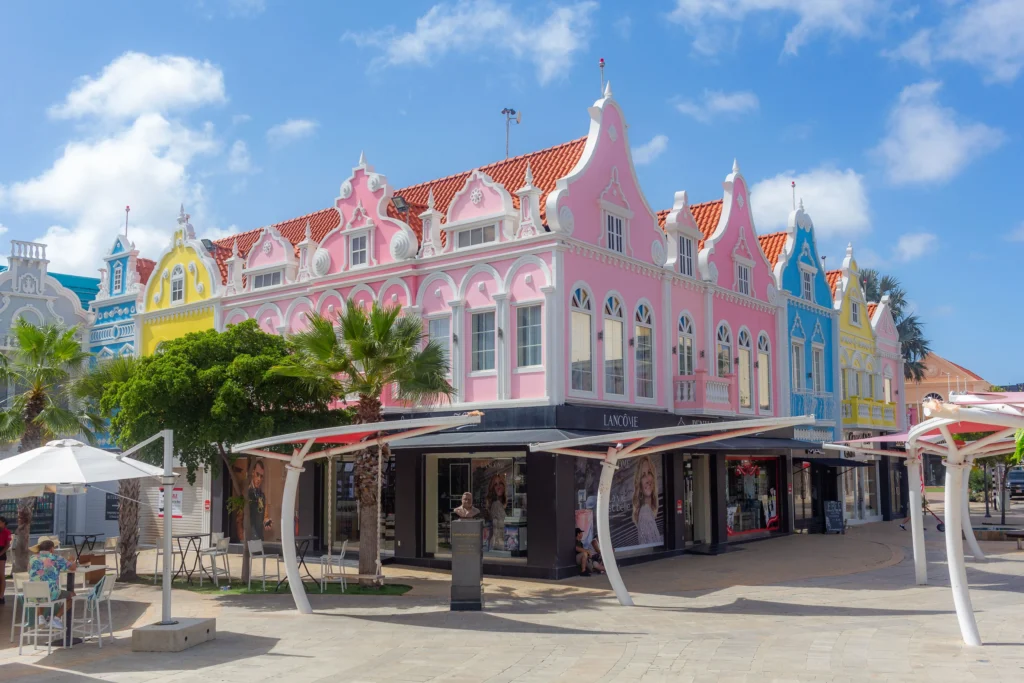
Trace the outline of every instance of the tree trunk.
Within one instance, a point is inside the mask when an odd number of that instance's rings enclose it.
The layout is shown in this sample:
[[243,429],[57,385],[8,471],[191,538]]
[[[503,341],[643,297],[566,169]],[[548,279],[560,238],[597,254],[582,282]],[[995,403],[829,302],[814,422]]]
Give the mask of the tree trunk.
[[18,500],[17,528],[17,535],[14,550],[14,572],[24,572],[28,570],[29,550],[29,540],[34,508],[35,498],[27,497]]
[[[45,434],[43,427],[35,422],[47,402],[45,393],[38,391],[32,391],[26,403],[22,413],[25,424],[25,430],[20,441],[19,452],[27,452],[43,445]],[[21,572],[27,571],[29,556],[29,538],[31,534],[31,524],[33,516],[35,498],[21,498],[18,505],[18,535],[14,550],[14,571]]]
[[[354,473],[357,498],[359,502],[360,535],[359,540],[359,574],[377,575],[380,555],[380,526],[378,498],[378,482],[381,475],[379,458],[377,448],[369,448],[358,453],[355,460]],[[382,407],[378,397],[365,395],[360,395],[355,418],[355,423],[364,424],[382,421]],[[374,586],[377,582],[371,579],[360,579],[360,586]]]
[[[222,444],[217,443],[217,447],[224,470],[232,483],[234,496],[241,497],[244,501],[241,513],[242,521],[242,531],[240,538],[242,545],[242,581],[247,583],[250,571],[247,541],[248,527],[248,506],[247,487],[248,479],[244,479],[238,476]],[[247,458],[247,477],[251,475],[252,458]],[[230,539],[230,526],[224,535]],[[231,515],[228,522],[229,526],[236,515]]]
[[137,579],[137,568],[140,515],[139,501],[141,494],[141,484],[139,479],[129,479],[119,481],[118,525],[119,529],[119,541],[117,550],[120,556],[119,567],[120,571],[118,579],[122,581],[132,581]]

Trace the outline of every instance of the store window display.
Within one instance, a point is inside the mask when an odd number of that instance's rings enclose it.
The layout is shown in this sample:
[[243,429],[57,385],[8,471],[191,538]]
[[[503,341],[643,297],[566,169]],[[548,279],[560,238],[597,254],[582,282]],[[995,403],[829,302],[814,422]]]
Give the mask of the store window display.
[[[609,523],[612,542],[616,552],[654,548],[664,546],[665,513],[662,456],[643,456],[620,461],[613,476],[609,506]],[[576,527],[582,529],[584,544],[589,546],[596,534],[596,500],[602,464],[594,459],[576,458],[575,487],[577,492]]]
[[766,458],[728,457],[727,462],[727,532],[729,537],[760,532],[779,531],[780,521],[778,505],[778,476],[779,458]]

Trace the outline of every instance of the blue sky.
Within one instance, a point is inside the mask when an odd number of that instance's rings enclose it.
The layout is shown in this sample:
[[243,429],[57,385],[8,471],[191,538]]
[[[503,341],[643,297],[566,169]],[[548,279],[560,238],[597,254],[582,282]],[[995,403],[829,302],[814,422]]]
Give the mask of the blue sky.
[[498,0],[287,3],[274,0],[186,0],[162,3],[63,3],[59,14],[40,3],[5,3],[0,10],[0,222],[9,238],[46,240],[54,269],[92,275],[131,204],[131,237],[149,257],[164,247],[183,201],[200,235],[218,237],[328,207],[361,152],[398,187],[482,165],[504,156],[503,106],[523,111],[523,124],[511,130],[513,155],[585,135],[588,107],[599,95],[598,59],[604,57],[616,97],[626,112],[642,185],[653,208],[668,208],[675,190],[687,189],[692,202],[716,199],[735,156],[752,187],[759,232],[779,229],[790,206],[791,179],[814,221],[829,267],[837,267],[850,240],[861,263],[893,273],[903,281],[937,351],[997,383],[1024,381],[1020,317],[1009,303],[1024,241],[1024,209],[1018,200],[1024,102],[1024,3],[1019,0],[699,0],[502,2]]

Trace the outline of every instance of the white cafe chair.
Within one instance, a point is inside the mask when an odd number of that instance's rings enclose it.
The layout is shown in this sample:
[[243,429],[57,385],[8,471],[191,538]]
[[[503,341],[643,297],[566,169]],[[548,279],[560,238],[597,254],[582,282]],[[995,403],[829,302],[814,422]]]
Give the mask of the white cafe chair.
[[220,538],[216,539],[213,546],[200,551],[200,566],[199,570],[200,582],[201,587],[203,584],[204,574],[206,574],[206,569],[205,558],[211,558],[210,574],[212,575],[215,586],[219,586],[218,578],[219,574],[219,570],[217,562],[218,557],[223,558],[223,572],[227,580],[228,586],[230,586],[229,547],[230,539],[223,537],[223,534],[219,534]]
[[[54,635],[63,636],[65,648],[67,644],[66,632],[63,628],[56,631],[53,622],[62,601],[51,599],[49,583],[42,581],[27,581],[22,586],[22,595],[23,601],[18,654],[21,655],[23,646],[26,640],[32,638],[33,649],[38,648],[38,639],[40,635],[46,639],[47,649],[47,655],[51,654]],[[42,624],[37,610],[43,611],[43,615],[46,619],[46,623]],[[44,612],[49,609],[49,616]]]
[[91,554],[98,555],[109,556],[113,558],[113,568],[116,575],[119,575],[119,554],[118,550],[119,536],[113,536],[105,539],[104,543],[101,549],[95,549]]
[[344,560],[347,550],[348,540],[346,539],[342,544],[339,555],[333,555],[329,554],[321,556],[320,561],[321,576],[320,585],[321,593],[325,592],[328,582],[335,579],[339,580],[343,593],[346,588],[346,580]]
[[263,542],[259,540],[248,540],[248,546],[250,557],[250,568],[248,585],[248,589],[251,590],[251,582],[253,578],[252,566],[253,560],[262,560],[262,574],[254,578],[262,579],[263,590],[266,591],[267,568],[267,559],[273,559],[276,563],[276,571],[274,577],[280,582],[280,556],[267,554],[264,549]]
[[23,596],[22,585],[30,580],[30,576],[28,572],[13,572],[12,576],[14,604],[13,603],[12,612],[10,642],[13,643],[16,631],[16,618],[21,612],[21,604],[23,601]]
[[114,577],[104,575],[99,581],[86,592],[73,596],[71,606],[71,632],[72,638],[79,636],[84,640],[88,638],[96,638],[100,648],[102,648],[102,623],[100,615],[100,603],[106,584],[114,585]]

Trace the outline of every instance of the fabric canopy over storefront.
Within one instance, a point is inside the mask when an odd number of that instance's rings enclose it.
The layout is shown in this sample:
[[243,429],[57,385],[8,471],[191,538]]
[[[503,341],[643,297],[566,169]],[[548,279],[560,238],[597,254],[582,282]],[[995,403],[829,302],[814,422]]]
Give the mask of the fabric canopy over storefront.
[[800,462],[808,462],[830,467],[844,468],[847,467],[869,467],[873,462],[852,459],[817,457],[805,455],[801,456],[794,455],[792,460]]

